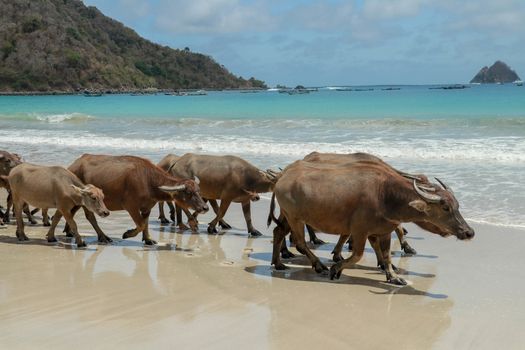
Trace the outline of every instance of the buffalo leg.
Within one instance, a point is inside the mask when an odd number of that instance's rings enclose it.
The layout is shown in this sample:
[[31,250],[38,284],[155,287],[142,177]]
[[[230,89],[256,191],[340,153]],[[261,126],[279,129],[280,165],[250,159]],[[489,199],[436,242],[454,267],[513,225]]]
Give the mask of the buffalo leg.
[[24,202],[15,199],[13,202],[13,206],[15,211],[16,222],[17,224],[16,235],[19,241],[25,241],[29,240],[24,231],[24,226],[22,214]]
[[306,244],[304,233],[304,223],[298,220],[291,220],[287,218],[293,235],[297,250],[302,253],[306,255],[311,262],[313,267],[317,273],[321,273],[323,271],[328,269],[320,260],[317,256],[313,254]]
[[[74,233],[71,230],[68,223],[66,221],[66,224],[63,230],[64,233],[66,233],[66,237],[70,237],[70,238],[74,237]],[[80,208],[80,206],[75,206],[72,210],[72,214],[75,215],[76,213]]]
[[143,231],[144,227],[144,221],[141,214],[140,215],[140,210],[136,209],[134,210],[127,210],[130,216],[134,222],[136,226],[134,229],[130,229],[128,230],[124,233],[122,238],[124,239],[132,237],[135,237],[138,233]]
[[[191,228],[192,232],[198,232],[198,223],[196,217],[196,215],[192,215],[188,209],[184,208],[183,208],[179,205],[175,205],[176,216],[176,220],[178,228],[183,231],[188,229]],[[182,216],[182,212],[183,210],[188,220],[188,225],[189,223],[190,227],[186,226],[183,222]]]
[[[94,213],[83,207],[84,213],[86,218],[90,223],[93,228],[96,232],[98,237],[98,242],[103,243],[111,243],[112,239],[103,232],[99,226],[95,216]],[[74,209],[75,211],[79,209]]]
[[327,243],[317,237],[315,233],[315,231],[310,225],[306,225],[307,230],[309,235],[310,241],[316,245],[319,245]]
[[349,238],[348,235],[340,235],[340,237],[337,243],[332,252],[333,256],[333,260],[334,262],[338,262],[343,260],[341,253],[344,245]]
[[[209,202],[215,214],[217,215],[219,211],[219,207],[216,200],[214,199],[209,199]],[[220,220],[219,221],[219,225],[220,225],[222,229],[230,229],[232,228],[231,225],[230,225],[222,219]]]
[[166,204],[168,205],[170,213],[170,220],[174,223],[176,222],[175,213],[175,207],[173,202],[171,201],[167,201]]
[[357,262],[360,261],[363,255],[366,241],[366,235],[362,234],[361,235],[357,234],[353,239],[353,250],[352,255],[348,258],[338,262],[331,267],[330,272],[330,279],[339,279],[341,275],[343,269],[348,268],[354,267]]
[[278,226],[274,228],[273,233],[273,245],[272,260],[271,264],[274,265],[276,270],[283,270],[287,267],[281,262],[280,258],[280,254],[283,254],[283,245],[286,250],[286,242],[285,238],[288,233],[290,229],[286,220],[281,220],[281,217],[279,222],[282,222],[284,227]]
[[406,281],[398,276],[394,270],[391,261],[390,247],[391,243],[391,235],[389,232],[388,234],[380,237],[380,244],[382,255],[384,260],[386,277],[387,278],[387,282],[398,285],[406,285],[407,283]]
[[405,254],[412,255],[418,254],[417,253],[417,251],[409,245],[409,243],[405,240],[405,236],[407,232],[400,224],[395,230],[397,236],[399,240],[401,247]]
[[74,212],[73,208],[69,209],[60,208],[56,208],[62,213],[71,230],[74,234],[77,247],[86,247],[86,243],[83,240],[78,231],[78,228],[73,218],[74,216]]
[[208,229],[208,233],[213,234],[211,233],[216,233],[218,232],[216,228],[217,223],[223,218],[228,208],[231,203],[231,199],[221,199],[219,210],[216,217],[209,224]]
[[8,191],[7,203],[6,204],[7,206],[6,211],[4,215],[4,221],[5,223],[9,223],[10,221],[10,215],[11,209],[14,209],[12,196],[11,191]]
[[50,227],[46,236],[48,242],[52,243],[57,241],[55,234],[56,227],[60,221],[62,217],[62,213],[58,210],[57,209],[52,219],[52,222]]
[[46,208],[42,208],[42,216],[43,226],[50,226],[50,222],[49,221],[50,219],[48,215],[48,209]]
[[27,203],[25,203],[23,209],[23,210],[27,217],[29,222],[33,225],[36,225],[37,223],[36,221],[31,214],[31,212]]
[[[182,218],[182,212],[183,210],[188,220],[188,223],[191,229],[194,233],[198,232],[198,223],[197,218],[198,214],[197,213],[191,214],[191,213],[188,209],[184,208],[181,209],[178,205],[177,207],[176,205],[178,226],[180,230],[186,230],[189,228],[183,223]],[[180,220],[179,218],[180,215]]]
[[160,220],[161,224],[168,224],[171,222],[167,219],[166,219],[164,211],[164,203],[165,202],[162,201],[158,202],[159,213],[159,217],[157,218]]
[[251,214],[251,204],[249,200],[243,203],[242,204],[242,208],[247,227],[248,233],[253,236],[255,237],[263,235],[262,234],[262,233],[254,228],[252,223]]
[[142,241],[143,240],[144,241],[146,245],[153,245],[158,243],[152,239],[149,233],[149,216],[151,212],[151,209],[147,210],[141,210],[141,217],[143,218],[144,222],[144,227],[142,231],[143,235]]

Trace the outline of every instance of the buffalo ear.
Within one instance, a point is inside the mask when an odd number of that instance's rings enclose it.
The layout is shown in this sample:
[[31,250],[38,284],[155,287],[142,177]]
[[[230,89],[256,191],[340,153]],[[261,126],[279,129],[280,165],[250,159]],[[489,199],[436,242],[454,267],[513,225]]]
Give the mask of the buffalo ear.
[[421,212],[426,213],[427,213],[429,209],[428,205],[425,201],[418,199],[417,200],[411,201],[409,204],[411,207]]

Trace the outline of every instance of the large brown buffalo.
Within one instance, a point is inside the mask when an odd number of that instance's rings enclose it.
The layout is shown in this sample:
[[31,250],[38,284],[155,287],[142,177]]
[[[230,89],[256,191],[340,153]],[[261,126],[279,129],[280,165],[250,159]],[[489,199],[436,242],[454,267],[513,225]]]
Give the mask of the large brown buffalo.
[[[315,163],[330,164],[345,166],[352,166],[353,163],[365,161],[375,163],[384,166],[389,169],[393,170],[407,178],[417,179],[422,182],[428,182],[427,177],[421,174],[413,175],[397,170],[376,156],[366,153],[339,154],[331,153],[312,152],[303,158],[304,161]],[[416,250],[409,245],[405,238],[406,231],[402,226],[398,226],[395,231],[400,243],[401,247],[405,253],[410,255],[417,254]],[[349,250],[351,250],[352,242],[352,236],[349,237],[341,236],[337,245],[332,253],[334,254],[334,261],[342,260],[341,252],[346,238],[348,242]],[[310,240],[315,242],[316,238],[314,231],[309,226],[308,229],[310,236]]]
[[[251,219],[251,210],[250,201],[259,200],[258,193],[268,192],[272,191],[275,181],[275,175],[272,171],[263,172],[248,162],[236,156],[222,156],[200,155],[188,153],[175,162],[169,170],[171,174],[183,177],[192,178],[196,176],[200,179],[201,192],[203,197],[209,200],[217,215],[209,224],[207,233],[217,233],[216,226],[219,222],[224,229],[231,227],[222,220],[229,206],[233,202],[241,203],[249,234],[253,236],[261,236],[260,232],[253,227]],[[219,198],[220,206],[216,205]]]
[[1,176],[0,178],[3,182],[7,182],[13,196],[17,225],[16,235],[20,241],[29,240],[24,231],[24,226],[22,218],[22,210],[26,203],[40,208],[57,208],[52,224],[47,235],[48,242],[57,242],[53,231],[63,215],[74,234],[78,248],[86,246],[78,232],[77,226],[73,218],[77,208],[82,207],[103,217],[109,216],[109,212],[103,203],[104,195],[100,189],[90,184],[86,185],[71,172],[62,167],[56,166],[49,167],[24,163],[19,165],[11,171],[9,176]]
[[[146,159],[133,156],[113,156],[84,154],[68,168],[84,182],[93,184],[103,190],[105,195],[105,203],[109,211],[126,210],[134,221],[136,228],[126,231],[123,235],[123,239],[136,236],[140,232],[144,233],[142,239],[147,245],[157,244],[150,236],[148,228],[148,221],[151,210],[158,201],[174,201],[179,205],[185,208],[191,208],[198,212],[207,212],[208,207],[201,197],[199,186],[195,181],[187,178],[177,178],[167,173]],[[98,225],[94,216],[90,212],[85,210],[86,216],[99,236],[99,241],[110,242],[110,238],[104,234]]]
[[[274,189],[271,203],[269,219],[274,221],[279,225],[274,231],[274,244],[272,262],[277,269],[284,269],[285,265],[280,260],[279,252],[285,236],[290,228],[299,251],[307,255],[316,271],[320,272],[327,269],[315,255],[307,247],[304,237],[304,225],[308,224],[317,230],[331,234],[344,235],[353,235],[353,252],[350,258],[338,262],[330,268],[330,278],[339,278],[343,269],[351,267],[362,258],[366,241],[370,238],[375,251],[380,253],[377,259],[383,259],[388,282],[403,285],[407,282],[398,277],[392,267],[390,253],[390,233],[403,222],[413,222],[424,229],[443,236],[454,235],[460,239],[471,239],[474,235],[474,231],[465,221],[459,211],[459,204],[449,188],[426,182],[422,185],[415,179],[408,179],[396,171],[374,162],[365,161],[357,162],[351,167],[327,164],[315,164],[303,161],[297,161],[284,170]],[[276,198],[281,209],[280,219],[273,217]]]

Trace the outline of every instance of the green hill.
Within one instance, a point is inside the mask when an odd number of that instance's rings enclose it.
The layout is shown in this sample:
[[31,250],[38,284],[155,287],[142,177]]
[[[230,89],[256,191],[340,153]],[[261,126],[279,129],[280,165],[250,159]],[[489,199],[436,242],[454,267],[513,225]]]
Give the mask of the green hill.
[[128,90],[149,88],[176,89],[206,88],[213,89],[263,87],[264,83],[253,78],[246,80],[235,76],[208,56],[184,50],[180,50],[158,45],[140,37],[136,32],[117,21],[105,16],[96,7],[87,7],[79,0],[0,0],[0,91],[72,91],[80,89],[99,89]]

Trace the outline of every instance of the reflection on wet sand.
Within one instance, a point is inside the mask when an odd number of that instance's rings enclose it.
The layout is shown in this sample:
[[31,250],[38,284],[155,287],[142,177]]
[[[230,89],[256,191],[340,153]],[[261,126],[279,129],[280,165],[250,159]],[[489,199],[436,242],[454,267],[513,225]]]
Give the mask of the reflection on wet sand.
[[[0,236],[0,344],[2,348],[63,348],[72,346],[83,348],[124,346],[128,348],[239,348],[332,347],[385,348],[390,346],[412,349],[452,346],[457,340],[456,327],[465,327],[465,314],[458,313],[466,303],[466,294],[454,288],[454,271],[442,271],[452,261],[441,258],[448,248],[466,250],[472,247],[457,248],[455,241],[432,238],[421,232],[410,233],[416,238],[421,255],[414,257],[400,256],[398,243],[394,243],[394,262],[411,284],[402,288],[386,284],[384,275],[375,266],[375,255],[368,249],[358,268],[346,271],[339,281],[330,281],[327,275],[318,275],[311,269],[307,259],[300,257],[288,260],[290,270],[276,271],[270,267],[271,253],[271,231],[267,230],[262,238],[249,238],[244,231],[243,217],[240,210],[225,217],[235,228],[217,235],[181,233],[172,225],[161,226],[153,220],[150,225],[153,236],[160,244],[156,247],[144,247],[140,241],[118,239],[130,223],[128,216],[117,213],[109,220],[102,221],[101,226],[116,242],[111,245],[97,245],[95,235],[87,236],[88,249],[77,249],[62,235],[57,236],[63,243],[55,245],[45,242],[45,229],[39,226],[28,226],[31,241],[19,245],[14,236],[14,226],[10,225]],[[318,248],[316,253],[326,262],[331,258],[332,243]],[[262,228],[266,206],[255,206],[255,224]],[[89,225],[79,216],[80,232],[84,235],[93,233]],[[204,233],[208,217],[203,216],[201,224]]]

